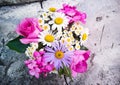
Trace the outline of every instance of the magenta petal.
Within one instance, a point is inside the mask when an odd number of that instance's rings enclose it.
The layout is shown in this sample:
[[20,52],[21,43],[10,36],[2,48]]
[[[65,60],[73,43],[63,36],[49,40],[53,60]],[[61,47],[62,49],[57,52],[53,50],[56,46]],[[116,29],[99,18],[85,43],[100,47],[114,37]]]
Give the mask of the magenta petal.
[[54,66],[52,65],[48,65],[47,64],[46,69],[49,71],[53,70]]
[[74,53],[76,55],[82,55],[87,51],[81,50],[75,50]]
[[79,73],[81,73],[86,72],[87,68],[87,63],[84,61],[80,62],[75,66],[75,68],[73,70]]
[[72,72],[72,76],[75,77],[77,76],[77,71],[76,73],[73,69]]
[[40,53],[37,51],[36,50],[33,54],[34,57],[38,57],[39,56],[40,58]]
[[42,55],[46,52],[44,51],[43,51],[38,52]]
[[90,55],[90,51],[86,51],[83,55],[86,61],[87,59],[88,61],[88,59]]
[[33,39],[23,38],[19,40],[22,42],[20,43],[27,44],[28,44],[32,42],[36,42],[36,43],[40,40],[38,39]]
[[40,72],[40,69],[39,68],[35,68],[36,73]]
[[34,66],[31,64],[29,64],[27,65],[29,69],[33,69]]
[[31,60],[27,60],[23,62],[27,65],[32,62],[31,61]]
[[16,33],[25,37],[26,37],[26,35],[20,32],[19,24],[16,29]]
[[39,36],[37,35],[41,32],[36,28],[37,29],[26,37],[29,38],[35,38]]
[[35,76],[35,72],[33,68],[32,70],[29,71],[29,74],[33,76],[34,74]]
[[38,78],[39,78],[39,73],[35,73],[35,77]]
[[83,13],[82,15],[82,19],[86,19],[87,16],[86,13]]

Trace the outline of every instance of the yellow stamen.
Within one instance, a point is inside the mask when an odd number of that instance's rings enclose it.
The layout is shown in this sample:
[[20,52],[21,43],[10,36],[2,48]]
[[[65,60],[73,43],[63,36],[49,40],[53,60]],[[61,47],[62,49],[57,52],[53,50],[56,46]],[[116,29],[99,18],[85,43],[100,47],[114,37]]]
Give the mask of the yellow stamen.
[[75,31],[75,27],[73,25],[71,29],[73,30],[71,31]]
[[62,59],[64,57],[64,53],[61,51],[56,51],[55,56],[57,59]]
[[72,51],[73,49],[73,47],[70,47],[69,50]]
[[83,40],[87,40],[88,36],[85,32],[82,36],[82,40],[85,41]]
[[59,17],[58,17],[53,21],[58,25],[59,25],[63,23],[63,18]]
[[67,42],[70,42],[72,40],[69,38],[67,38]]
[[61,40],[63,44],[65,41],[64,39]]
[[83,30],[83,27],[80,27],[77,29],[82,30]]
[[52,7],[48,9],[50,10],[48,11],[55,12],[56,10],[56,8]]
[[46,17],[48,15],[45,13],[42,15]]
[[43,22],[42,19],[39,19],[39,23],[42,23]]
[[78,51],[80,49],[80,45],[76,45],[75,49],[76,48]]
[[49,42],[53,42],[54,40],[54,36],[50,34],[46,35],[44,39],[45,39],[45,41]]
[[48,26],[44,26],[44,28],[43,26],[44,30],[48,29]]

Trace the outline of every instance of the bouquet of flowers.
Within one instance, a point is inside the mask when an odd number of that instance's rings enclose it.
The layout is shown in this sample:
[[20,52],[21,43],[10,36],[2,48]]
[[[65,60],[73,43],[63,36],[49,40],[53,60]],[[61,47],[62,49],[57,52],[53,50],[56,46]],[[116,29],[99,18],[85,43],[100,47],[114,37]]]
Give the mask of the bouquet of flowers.
[[81,12],[77,10],[75,6],[70,6],[66,4],[63,4],[63,8],[57,9],[53,7],[50,8],[46,11],[42,11],[37,18],[26,18],[22,20],[18,26],[17,25],[16,31],[19,35],[18,37],[13,40],[9,41],[7,45],[10,49],[14,50],[21,53],[25,53],[28,58],[28,60],[25,60],[25,64],[28,68],[29,72],[29,74],[36,77],[37,79],[42,73],[42,75],[47,76],[48,73],[56,73],[61,76],[62,75],[64,75],[71,78],[76,76],[79,72],[80,73],[86,72],[87,68],[87,61],[90,55],[90,51],[84,46],[84,42],[88,39],[88,29],[83,27],[82,25],[85,24],[86,20],[86,14]]

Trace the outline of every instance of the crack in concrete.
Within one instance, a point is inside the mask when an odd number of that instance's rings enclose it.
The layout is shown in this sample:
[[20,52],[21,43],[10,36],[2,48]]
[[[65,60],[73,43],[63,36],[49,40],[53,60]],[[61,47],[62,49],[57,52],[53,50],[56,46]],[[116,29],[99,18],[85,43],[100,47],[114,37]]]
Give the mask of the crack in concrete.
[[101,45],[103,34],[104,30],[105,26],[105,24],[102,29],[102,32],[100,38],[100,43]]
[[93,61],[95,56],[95,53],[94,53],[89,57],[91,57],[90,62],[92,67],[94,65]]
[[114,46],[114,43],[112,43],[111,48],[111,50]]

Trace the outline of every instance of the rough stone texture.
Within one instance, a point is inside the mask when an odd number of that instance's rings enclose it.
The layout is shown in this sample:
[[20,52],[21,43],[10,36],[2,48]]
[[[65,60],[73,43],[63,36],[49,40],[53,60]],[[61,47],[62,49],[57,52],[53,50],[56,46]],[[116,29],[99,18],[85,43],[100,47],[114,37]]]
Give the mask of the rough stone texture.
[[[0,6],[7,6],[16,5],[29,4],[35,2],[40,2],[42,0],[0,0]],[[76,3],[76,1],[78,2],[80,0],[74,0],[75,1],[71,0],[60,0],[61,3],[61,1],[64,2],[71,2],[71,1],[75,3]],[[50,1],[49,0],[47,1],[52,2],[54,1]],[[43,0],[46,1],[48,0]],[[59,0],[58,1],[59,3]],[[82,1],[84,0],[81,0]]]
[[[60,7],[61,7],[62,3],[66,2],[72,5],[76,5],[79,10],[85,11],[88,15],[87,22],[85,26],[89,28],[90,30],[90,35],[87,43],[85,43],[87,47],[91,50],[92,53],[88,63],[89,63],[89,67],[87,72],[83,74],[78,75],[78,77],[74,79],[74,82],[69,81],[71,85],[120,85],[120,51],[119,53],[120,47],[120,24],[119,26],[120,18],[120,1],[118,0],[68,0],[49,0],[43,3],[44,9],[46,9],[51,6]],[[40,79],[36,79],[28,74],[27,68],[25,67],[23,62],[27,57],[26,58],[24,54],[19,54],[11,50],[7,47],[5,45],[8,41],[16,37],[17,36],[15,32],[14,31],[16,26],[20,21],[22,19],[26,17],[36,17],[41,9],[39,3],[33,3],[33,4],[18,6],[14,6],[8,7],[10,6],[2,7],[0,9],[0,59],[0,85],[63,85],[66,83],[56,75],[55,74],[51,74],[47,77],[45,78],[41,77]]]
[[27,3],[36,2],[40,0],[0,0],[0,6],[9,5],[22,4]]

